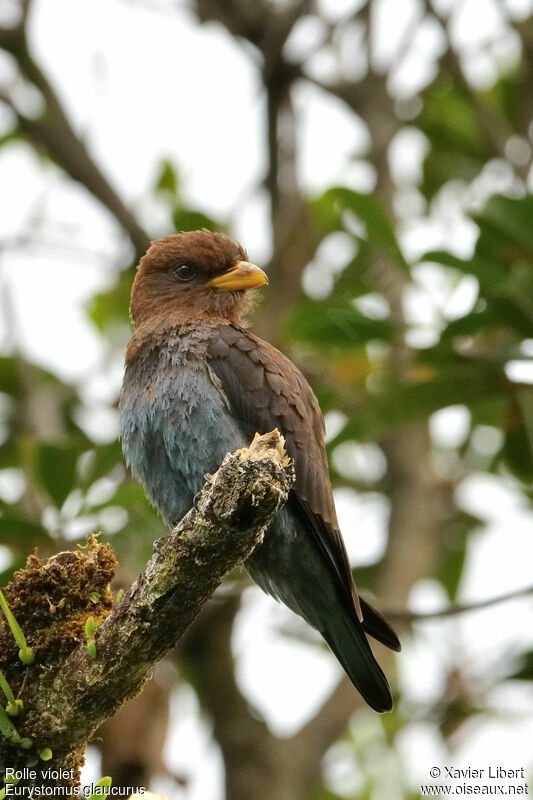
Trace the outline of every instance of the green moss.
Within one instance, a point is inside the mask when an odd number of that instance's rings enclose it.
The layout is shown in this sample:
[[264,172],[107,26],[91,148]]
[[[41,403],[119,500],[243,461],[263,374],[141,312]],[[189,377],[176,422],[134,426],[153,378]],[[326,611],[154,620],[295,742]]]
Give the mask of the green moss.
[[[25,712],[31,707],[31,695],[41,680],[53,675],[58,688],[57,699],[61,698],[61,666],[66,658],[78,645],[86,640],[85,628],[88,620],[92,617],[94,629],[107,617],[113,608],[113,599],[110,588],[118,563],[109,545],[99,543],[96,536],[88,537],[86,546],[75,551],[62,552],[43,563],[36,554],[29,556],[25,567],[14,574],[13,580],[4,591],[6,599],[36,656],[34,664],[25,667],[18,659],[18,647],[5,620],[0,623],[0,666],[16,697],[19,693],[28,700],[17,721],[24,736],[31,737],[38,732],[24,729]],[[38,762],[39,750],[46,753],[49,742],[36,742],[40,749],[27,752],[11,750],[8,763],[18,766],[29,765],[32,758]],[[68,769],[73,768],[73,777],[67,781],[68,785],[76,786],[84,759],[84,747],[69,755],[63,766]],[[55,708],[56,713],[60,714],[61,708]]]
[[43,563],[36,554],[29,556],[25,567],[15,573],[13,580],[4,591],[6,599],[36,656],[34,665],[26,668],[18,659],[18,648],[5,621],[0,624],[0,666],[16,695],[27,669],[40,671],[58,666],[77,645],[85,640],[85,627],[88,619],[92,616],[96,627],[107,617],[113,607],[113,600],[109,585],[115,574],[117,561],[109,545],[99,543],[94,535],[88,538],[87,545],[82,549],[60,553]]

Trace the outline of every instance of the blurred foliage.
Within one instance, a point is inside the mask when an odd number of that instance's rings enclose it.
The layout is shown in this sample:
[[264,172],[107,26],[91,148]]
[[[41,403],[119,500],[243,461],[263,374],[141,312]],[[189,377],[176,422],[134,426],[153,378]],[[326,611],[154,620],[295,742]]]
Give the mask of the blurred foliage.
[[519,668],[508,676],[509,680],[533,681],[533,651],[529,651],[523,655]]
[[[162,205],[167,214],[172,226],[156,234],[153,238],[173,232],[188,231],[204,228],[211,230],[226,230],[226,226],[220,221],[215,220],[200,210],[189,207],[182,195],[177,168],[166,158],[161,163],[153,185],[153,201]],[[92,320],[104,334],[114,338],[117,331],[129,330],[129,306],[131,287],[134,275],[133,265],[119,273],[115,286],[109,291],[97,294],[88,304],[89,313]]]
[[[396,327],[390,319],[370,319],[354,305],[354,299],[374,289],[367,270],[372,259],[383,250],[407,271],[408,266],[398,244],[390,221],[374,197],[336,189],[329,191],[312,205],[326,232],[341,230],[354,237],[355,256],[338,276],[329,297],[320,301],[303,300],[294,307],[285,329],[287,343],[298,341],[313,349],[316,364],[322,364],[324,384],[315,383],[325,411],[340,408],[350,415],[346,423],[329,444],[330,450],[344,441],[378,441],[400,428],[448,406],[462,404],[470,411],[472,430],[479,424],[493,426],[503,432],[501,447],[486,467],[493,471],[504,467],[525,481],[531,480],[531,447],[533,387],[510,379],[505,369],[510,361],[528,361],[521,346],[533,336],[533,237],[532,233],[533,197],[492,196],[481,212],[471,215],[480,231],[472,257],[464,260],[446,251],[426,253],[418,263],[439,263],[454,282],[458,274],[472,276],[478,283],[477,297],[470,312],[459,318],[441,321],[438,341],[432,346],[415,350],[405,381],[399,382],[382,370],[381,358],[368,358],[367,344],[374,343],[387,350]],[[348,209],[361,221],[361,233],[353,233],[353,225],[344,215]],[[337,369],[340,353],[349,366],[342,372]],[[364,369],[354,369],[354,364],[364,362]]]
[[424,163],[423,177],[421,189],[428,200],[434,196],[439,189],[452,178],[456,177],[466,181],[474,179],[492,154],[491,144],[483,127],[482,120],[472,102],[471,94],[466,87],[446,74],[439,77],[425,94],[423,109],[417,121],[418,127],[426,136],[430,145],[429,151]]
[[216,221],[202,211],[189,206],[183,196],[180,185],[178,170],[169,160],[165,159],[160,166],[159,174],[155,182],[154,191],[156,197],[162,201],[168,208],[175,232],[190,231],[205,228],[209,230],[224,230],[225,228],[221,221]]
[[[390,438],[452,405],[467,411],[468,427],[459,444],[430,441],[430,458],[440,483],[442,535],[432,576],[452,603],[457,598],[472,538],[484,523],[455,504],[454,493],[461,480],[475,472],[497,475],[510,482],[530,508],[533,498],[533,385],[530,381],[533,341],[533,197],[530,193],[532,102],[531,34],[525,22],[512,27],[520,46],[517,61],[498,66],[491,85],[476,89],[466,80],[455,52],[437,64],[432,78],[414,95],[411,112],[403,115],[393,102],[387,125],[397,134],[414,129],[426,143],[420,173],[410,188],[417,202],[411,214],[391,197],[400,187],[378,180],[375,194],[366,194],[348,186],[336,186],[305,202],[318,248],[340,232],[353,244],[350,256],[312,298],[299,291],[283,321],[284,349],[305,369],[325,413],[338,411],[340,422],[328,442],[333,483],[363,493],[378,493],[388,501],[394,489],[386,463],[382,472],[367,469],[362,446],[371,442],[384,459]],[[84,405],[82,386],[67,384],[11,352],[0,356],[0,541],[9,564],[0,575],[2,585],[36,545],[45,553],[78,541],[91,530],[101,530],[111,542],[128,576],[135,575],[151,552],[151,542],[165,531],[140,486],[126,474],[118,441],[101,442],[84,430],[78,412]],[[421,270],[437,270],[448,297],[467,280],[476,287],[470,308],[457,316],[442,302],[433,313],[432,343],[422,346],[410,337],[417,324],[391,307],[384,285],[392,279],[400,294],[420,285]],[[413,259],[403,238],[407,222],[415,225],[436,215],[453,188],[462,198],[461,212],[477,230],[475,245],[468,255],[447,235],[444,245]],[[175,162],[165,158],[157,167],[150,199],[166,217],[168,226],[152,235],[199,228],[230,230],[229,220],[216,220],[188,202]],[[112,288],[90,299],[88,315],[113,352],[122,352],[129,334],[128,306],[134,267],[125,264]],[[399,703],[393,713],[376,723],[363,742],[361,736],[348,736],[354,771],[364,775],[357,798],[373,797],[379,794],[375,776],[365,774],[363,763],[378,763],[405,727],[408,711]],[[483,709],[452,669],[440,701],[427,715],[446,741]],[[533,653],[520,654],[508,677],[517,681],[533,681]],[[380,562],[357,570],[357,584],[372,591],[379,585]],[[389,177],[386,154],[367,154],[379,178]],[[486,175],[498,165],[510,177],[506,189]],[[318,785],[310,799],[338,800],[330,786]],[[369,122],[370,138],[380,138],[385,112]],[[382,312],[375,314],[365,302],[371,296],[381,301]],[[341,454],[348,452],[361,457],[356,469]],[[515,377],[526,364],[530,367],[528,382]],[[12,147],[13,133],[0,138],[1,148]],[[403,344],[401,369],[391,361]],[[404,775],[404,798],[411,797]]]

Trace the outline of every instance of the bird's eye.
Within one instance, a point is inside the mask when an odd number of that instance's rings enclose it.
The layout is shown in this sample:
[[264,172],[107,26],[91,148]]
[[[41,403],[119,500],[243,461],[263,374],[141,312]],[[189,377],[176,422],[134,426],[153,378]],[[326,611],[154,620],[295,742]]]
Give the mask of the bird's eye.
[[169,271],[172,277],[181,281],[186,282],[192,280],[196,275],[196,268],[188,264],[182,264],[174,267]]

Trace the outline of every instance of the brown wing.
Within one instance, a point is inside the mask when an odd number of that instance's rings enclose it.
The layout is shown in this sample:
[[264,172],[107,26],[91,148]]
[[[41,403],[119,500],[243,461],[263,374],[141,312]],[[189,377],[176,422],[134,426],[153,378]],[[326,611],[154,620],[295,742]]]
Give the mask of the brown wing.
[[[256,432],[264,433],[277,427],[285,437],[288,454],[294,459],[296,479],[291,497],[320,550],[336,576],[340,594],[351,613],[355,612],[359,619],[363,617],[344,544],[340,534],[330,483],[324,439],[324,421],[315,396],[303,375],[291,361],[271,345],[243,329],[233,325],[222,325],[217,328],[208,348],[208,358],[211,367],[221,382],[234,414],[251,439]],[[399,645],[398,638],[382,617],[376,618],[373,609],[365,603],[365,620],[373,630],[367,631],[395,650]]]
[[309,506],[310,510],[334,527],[338,527],[328,473],[327,459],[324,444],[324,422],[316,399],[309,385],[302,374],[290,360],[268,343],[259,339],[244,329],[231,325],[220,325],[208,348],[209,363],[222,384],[235,416],[252,436],[257,432],[263,433],[277,426],[286,438],[288,451],[295,462],[296,479],[295,490],[299,498]]

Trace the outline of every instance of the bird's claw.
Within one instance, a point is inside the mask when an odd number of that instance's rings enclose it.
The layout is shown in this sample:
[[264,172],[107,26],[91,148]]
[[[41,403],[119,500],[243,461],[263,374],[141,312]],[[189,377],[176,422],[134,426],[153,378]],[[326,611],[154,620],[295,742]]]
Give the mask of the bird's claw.
[[202,494],[202,490],[200,490],[193,498],[193,505],[195,510],[197,511],[199,510],[198,505]]
[[[200,489],[193,498],[193,505],[195,510],[198,511],[198,506],[202,493],[202,489]],[[209,473],[205,473],[204,476],[204,480],[208,483],[210,483],[213,477],[213,475]]]

